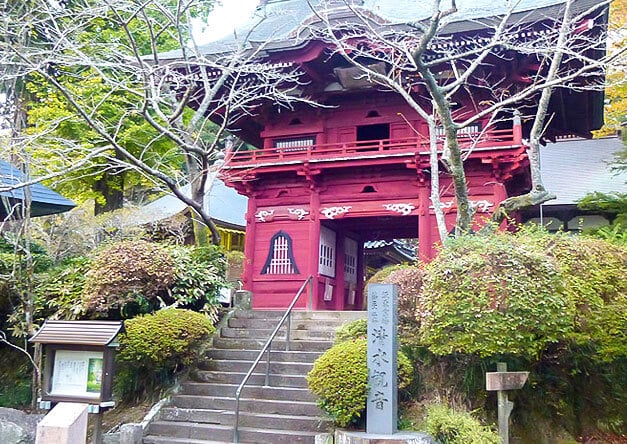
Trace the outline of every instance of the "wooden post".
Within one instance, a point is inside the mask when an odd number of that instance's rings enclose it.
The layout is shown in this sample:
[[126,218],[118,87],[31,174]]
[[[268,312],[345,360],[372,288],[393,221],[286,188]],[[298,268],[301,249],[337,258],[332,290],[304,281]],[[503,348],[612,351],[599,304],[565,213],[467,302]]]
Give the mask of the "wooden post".
[[95,413],[93,417],[94,419],[94,426],[92,438],[92,444],[102,444],[103,440],[102,424],[103,422],[103,413],[99,409],[98,413]]
[[[502,444],[509,444],[509,419],[514,403],[509,401],[507,391],[503,390],[497,390],[498,404],[498,431]],[[507,372],[507,363],[497,363],[497,372]]]

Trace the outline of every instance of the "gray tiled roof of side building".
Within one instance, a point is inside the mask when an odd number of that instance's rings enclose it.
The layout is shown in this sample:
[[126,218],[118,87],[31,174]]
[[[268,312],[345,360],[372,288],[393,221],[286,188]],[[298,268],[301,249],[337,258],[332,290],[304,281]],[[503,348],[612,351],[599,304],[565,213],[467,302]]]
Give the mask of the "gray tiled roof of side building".
[[557,199],[546,202],[543,206],[574,204],[588,193],[596,191],[604,193],[616,192],[627,193],[627,171],[617,172],[611,169],[616,153],[625,147],[619,137],[607,137],[605,138],[589,140],[585,139],[568,139],[549,144],[541,148],[540,153],[541,168],[543,181],[546,188],[557,195]]

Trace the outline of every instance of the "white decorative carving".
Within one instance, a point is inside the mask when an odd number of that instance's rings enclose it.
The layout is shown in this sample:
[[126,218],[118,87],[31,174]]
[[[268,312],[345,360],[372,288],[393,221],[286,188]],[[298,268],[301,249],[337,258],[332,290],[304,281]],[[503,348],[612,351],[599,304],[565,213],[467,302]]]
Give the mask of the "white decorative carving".
[[297,216],[298,221],[299,220],[303,220],[309,213],[308,211],[302,208],[288,208],[288,212],[289,214]]
[[383,204],[383,207],[389,211],[391,211],[399,213],[404,216],[410,215],[412,211],[416,208],[413,204],[409,203],[395,203],[391,204]]
[[493,203],[486,200],[482,200],[480,201],[470,201],[470,204],[472,208],[476,208],[478,211],[483,212],[488,212],[490,207],[494,206],[494,204]]
[[256,218],[258,222],[266,222],[266,218],[270,216],[274,215],[275,210],[271,210],[259,210],[255,215]]
[[[485,200],[475,201],[470,200],[469,203],[472,208],[484,213],[489,211],[489,208],[495,206],[491,201]],[[448,209],[452,208],[454,204],[453,200],[446,202],[441,202],[442,209]],[[430,205],[429,209],[433,209],[435,207],[432,205]]]
[[344,206],[342,207],[336,207],[322,208],[321,211],[325,217],[329,218],[327,219],[332,219],[337,216],[342,215],[348,212],[353,207],[351,206]]

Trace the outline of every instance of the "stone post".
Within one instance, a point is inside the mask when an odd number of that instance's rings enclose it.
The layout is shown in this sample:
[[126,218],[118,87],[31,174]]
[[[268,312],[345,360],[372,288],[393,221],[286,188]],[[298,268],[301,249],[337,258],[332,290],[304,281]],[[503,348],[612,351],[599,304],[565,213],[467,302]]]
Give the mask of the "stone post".
[[393,435],[397,429],[397,328],[397,299],[398,291],[396,286],[392,284],[369,284],[368,289],[368,308],[367,351],[368,372],[368,387],[366,429],[367,434]]
[[56,405],[43,419],[37,426],[36,440],[36,444],[74,444],[86,442],[88,418],[88,404],[70,403],[63,402]]

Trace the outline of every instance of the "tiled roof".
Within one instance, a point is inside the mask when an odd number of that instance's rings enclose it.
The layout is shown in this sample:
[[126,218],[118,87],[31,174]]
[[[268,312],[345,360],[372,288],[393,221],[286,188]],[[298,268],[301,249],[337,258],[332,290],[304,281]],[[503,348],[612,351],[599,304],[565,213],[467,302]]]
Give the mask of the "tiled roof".
[[[298,31],[302,24],[315,17],[309,2],[315,8],[320,8],[321,4],[329,3],[328,0],[269,0],[265,7],[258,7],[249,20],[239,27],[236,33],[240,38],[252,29],[248,42],[250,46],[265,42],[274,42],[266,46],[268,49],[298,46],[306,36],[299,36]],[[354,4],[371,12],[385,21],[394,24],[413,22],[427,19],[431,14],[431,2],[418,2],[414,0],[352,0]],[[457,0],[458,11],[446,19],[446,32],[457,32],[485,27],[482,19],[499,16],[506,12],[506,2],[489,0]],[[520,0],[515,7],[517,20],[531,21],[555,15],[567,0]],[[237,47],[235,36],[231,34],[220,39],[200,46],[200,53],[208,55],[229,52]],[[574,9],[582,11],[599,4],[597,0],[577,0]],[[180,51],[175,50],[160,55],[164,59],[180,57]],[[344,2],[336,2],[339,8]]]
[[[76,206],[74,202],[65,198],[58,193],[38,183],[29,186],[32,201],[31,216],[39,216],[58,213],[70,210]],[[5,161],[0,161],[0,187],[18,185],[26,181],[26,177],[21,171]],[[25,197],[23,188],[0,191],[0,196],[10,200],[13,205],[15,201],[23,201]],[[4,210],[0,203],[0,214]]]
[[382,250],[389,247],[394,250],[400,255],[404,257],[408,261],[416,261],[416,252],[410,248],[405,244],[401,241],[397,239],[390,240],[392,241],[382,240],[368,241],[364,242],[364,249],[367,250],[365,254],[372,254],[378,250]]
[[588,193],[596,191],[605,193],[614,192],[627,193],[627,172],[618,173],[610,169],[614,160],[614,154],[625,147],[620,139],[616,137],[589,140],[585,139],[568,139],[547,145],[540,150],[540,158],[543,182],[546,188],[557,195],[557,199],[547,202],[542,206],[546,207],[555,205],[574,204]]
[[[233,189],[228,187],[219,179],[213,176],[213,182],[211,186],[209,194],[205,196],[204,208],[218,224],[222,223],[234,228],[239,228],[244,231],[246,225],[245,216],[248,200],[246,197],[239,194]],[[165,219],[184,211],[187,207],[183,202],[173,195],[169,194],[158,199],[139,209],[136,219],[137,223],[147,223]],[[190,190],[189,185],[185,185],[182,189],[185,194],[189,196]]]

